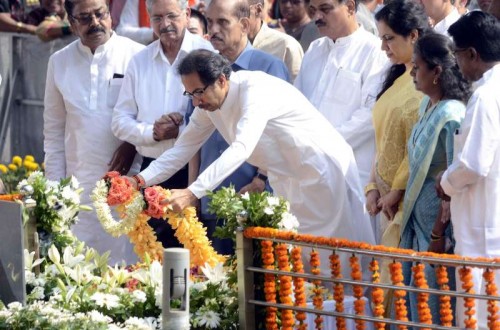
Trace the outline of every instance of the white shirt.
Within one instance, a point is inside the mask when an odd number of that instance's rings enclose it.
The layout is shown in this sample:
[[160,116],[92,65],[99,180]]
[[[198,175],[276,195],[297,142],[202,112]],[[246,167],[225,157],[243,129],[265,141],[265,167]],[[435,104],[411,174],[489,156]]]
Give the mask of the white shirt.
[[139,43],[146,45],[150,44],[153,40],[153,29],[148,27],[139,27],[139,0],[127,0],[124,6],[120,16],[120,20],[118,25],[116,28],[116,32],[120,35],[127,37]]
[[[465,116],[459,132],[455,135],[454,160],[443,176],[441,182],[442,188],[451,198],[451,217],[454,235],[456,241],[455,253],[463,256],[480,257],[500,257],[500,134],[500,97],[497,90],[500,85],[500,63],[482,75],[484,76],[475,84],[477,88],[468,102]],[[486,302],[479,299],[476,317],[479,329],[487,329],[488,317]],[[480,269],[472,269],[473,280],[475,292],[484,293],[485,283]],[[457,326],[464,327],[464,317],[463,303],[457,299]],[[500,271],[496,270],[495,283],[500,286]]]
[[[187,111],[189,99],[183,95],[184,89],[180,76],[177,71],[177,67],[180,62],[190,51],[201,48],[213,50],[212,45],[206,40],[186,30],[180,49],[174,62],[170,64],[163,51],[159,40],[152,43],[132,59],[124,79],[122,88],[113,112],[112,129],[114,134],[120,139],[135,145],[138,152],[143,156],[157,158],[166,150],[173,146],[175,139],[164,140],[158,142],[153,139],[153,126],[155,121],[165,114],[173,112],[178,112],[185,116]],[[181,131],[185,124],[180,127]]]
[[274,56],[282,60],[287,67],[290,74],[291,81],[293,82],[297,75],[298,75],[304,54],[302,47],[298,41],[294,38],[285,33],[270,28],[264,23],[253,41],[252,46],[257,49],[261,50]]
[[435,24],[434,29],[435,32],[448,36],[449,36],[448,31],[447,31],[449,27],[457,21],[461,16],[457,9],[454,6],[452,10],[443,20]]
[[[145,47],[113,33],[108,42],[97,48],[94,55],[79,39],[52,55],[49,61],[47,75],[44,105],[44,143],[46,175],[49,179],[56,180],[73,175],[78,179],[85,190],[81,196],[82,204],[91,204],[89,195],[97,182],[106,172],[113,153],[121,143],[111,132],[111,121],[112,109],[120,88],[118,79],[112,79],[114,74],[124,74],[128,64],[133,55]],[[77,237],[96,249],[101,253],[111,249],[111,260],[118,261],[124,259],[128,262],[134,262],[136,258],[126,237],[114,239],[102,229],[94,211],[90,212],[80,212],[79,217],[80,221],[72,228]]]
[[[230,145],[215,162],[205,170],[189,188],[199,198],[218,186],[221,181],[235,170],[245,161],[267,171],[270,184],[275,194],[286,198],[290,203],[292,212],[300,222],[299,232],[332,237],[341,237],[368,242],[375,242],[369,221],[364,212],[363,200],[356,166],[351,148],[335,130],[294,87],[280,79],[258,71],[239,71],[231,74],[228,94],[220,110],[210,112],[196,108],[187,127],[173,148],[165,153],[141,173],[148,185],[164,181],[186,163],[216,128]],[[324,263],[329,255],[325,254]]]
[[383,72],[388,62],[386,55],[381,49],[381,43],[379,39],[359,26],[355,32],[346,37],[340,38],[335,41],[327,37],[320,38],[311,44],[303,59],[301,70],[294,84],[329,121],[353,148],[361,179],[363,183],[368,182],[368,178],[375,151],[374,133],[371,110],[380,91],[384,76]]

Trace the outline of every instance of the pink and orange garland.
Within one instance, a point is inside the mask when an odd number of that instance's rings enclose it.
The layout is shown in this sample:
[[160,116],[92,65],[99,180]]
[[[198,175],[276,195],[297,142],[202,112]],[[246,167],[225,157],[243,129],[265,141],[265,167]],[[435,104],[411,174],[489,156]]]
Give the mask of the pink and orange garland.
[[[295,306],[302,307],[306,307],[307,305],[305,289],[304,283],[305,279],[297,276],[293,278],[295,303]],[[297,274],[301,274],[304,273],[304,266],[302,262],[301,252],[302,252],[300,247],[293,247],[291,251],[292,271]],[[299,311],[296,314],[296,318],[298,322],[297,328],[300,330],[306,330],[308,325],[304,322],[306,319],[306,313]]]
[[[384,302],[384,292],[382,288],[378,287],[373,287],[371,294],[373,306],[373,315],[378,318],[383,318],[385,310],[383,302]],[[372,273],[372,283],[380,283],[380,277],[378,261],[374,258],[370,263],[369,269]],[[379,330],[385,329],[385,322],[375,322],[375,327]]]
[[[179,241],[185,248],[190,250],[190,259],[192,266],[203,266],[208,262],[213,268],[218,262],[223,262],[226,258],[216,253],[206,235],[206,228],[198,221],[195,209],[191,207],[185,209],[179,214],[172,211],[169,206],[160,203],[171,195],[169,191],[158,186],[145,188],[144,195],[144,199],[147,205],[146,209],[139,213],[135,219],[132,219],[132,228],[127,230],[127,234],[134,245],[134,250],[142,260],[145,260],[147,254],[154,260],[162,261],[163,255],[163,248],[161,243],[157,241],[156,235],[148,223],[150,217],[166,219],[175,231],[175,235]],[[127,179],[121,177],[118,172],[108,172],[104,178],[108,185],[107,204],[110,206],[115,206],[122,219],[127,217],[126,211],[128,206],[132,203],[132,199],[136,197],[137,192]]]
[[[263,265],[263,268],[273,270],[275,261],[274,256],[274,249],[272,241],[261,241],[261,253]],[[276,282],[274,274],[264,273],[264,291],[266,302],[272,303],[276,303]],[[277,319],[277,307],[266,307],[266,321],[265,325],[267,330],[278,330]]]
[[[314,291],[313,301],[313,305],[316,310],[323,310],[323,299],[321,285],[321,280],[316,279],[311,282],[314,284],[313,293]],[[321,275],[320,260],[320,256],[318,251],[313,249],[310,254],[310,258],[311,272],[314,275]],[[316,329],[323,329],[323,317],[318,313],[314,321],[316,325]]]
[[[353,285],[353,294],[356,299],[354,302],[354,307],[356,315],[364,315],[365,305],[365,301],[363,298],[363,287],[360,285]],[[351,278],[356,281],[362,281],[362,276],[361,267],[358,258],[354,255],[352,255],[349,260],[351,268]],[[362,330],[366,329],[365,321],[360,319],[355,319],[356,326],[356,330]]]
[[[344,313],[344,288],[342,283],[336,282],[333,289],[334,291],[333,297],[335,301],[335,311],[338,313]],[[342,277],[341,268],[341,264],[340,259],[338,254],[334,253],[329,256],[330,262],[331,274],[332,278],[337,279],[341,279]],[[345,318],[341,317],[336,317],[336,325],[337,329],[346,329],[346,322]]]
[[[287,275],[279,275],[279,291],[280,303],[286,305],[293,306],[292,296],[292,277]],[[290,262],[288,254],[288,244],[278,244],[276,247],[276,255],[278,263],[278,267],[280,271],[290,272]],[[281,329],[288,330],[292,330],[295,323],[294,315],[292,310],[288,309],[283,309],[281,312]]]

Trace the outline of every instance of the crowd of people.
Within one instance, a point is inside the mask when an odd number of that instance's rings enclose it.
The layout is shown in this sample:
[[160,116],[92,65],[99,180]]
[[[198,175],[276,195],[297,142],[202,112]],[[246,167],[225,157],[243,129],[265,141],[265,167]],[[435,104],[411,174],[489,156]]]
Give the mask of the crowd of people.
[[[194,204],[218,252],[232,254],[232,243],[211,237],[215,227],[224,223],[209,213],[207,192],[232,184],[241,193],[269,190],[287,199],[300,224],[299,232],[424,251],[500,258],[500,97],[500,0],[478,0],[479,9],[468,11],[469,1],[431,0],[277,0],[134,0],[130,1],[82,0],[40,0],[41,7],[22,18],[15,11],[17,1],[0,0],[0,31],[35,33],[46,40],[73,33],[78,39],[52,56],[48,66],[44,106],[44,144],[46,175],[53,180],[75,175],[85,189],[81,203],[90,204],[89,195],[97,180],[108,170],[117,170],[138,188],[159,184],[173,192],[168,202],[177,211]],[[111,251],[111,260],[132,263],[136,260],[127,238],[112,239],[103,231],[95,213],[83,213],[73,229],[78,238],[102,252]],[[159,218],[149,220],[164,247],[180,246],[170,226]],[[409,319],[418,322],[417,296],[409,294]],[[432,296],[429,302],[435,324],[439,322],[438,298]],[[476,309],[480,328],[486,327],[486,307]],[[485,291],[481,273],[474,273],[475,292]],[[429,287],[437,287],[433,268],[425,269]],[[409,263],[404,266],[406,284],[413,283]],[[463,313],[457,313],[456,324],[461,327]],[[328,256],[324,251],[321,264],[329,265]],[[454,288],[454,270],[450,270],[450,285]]]

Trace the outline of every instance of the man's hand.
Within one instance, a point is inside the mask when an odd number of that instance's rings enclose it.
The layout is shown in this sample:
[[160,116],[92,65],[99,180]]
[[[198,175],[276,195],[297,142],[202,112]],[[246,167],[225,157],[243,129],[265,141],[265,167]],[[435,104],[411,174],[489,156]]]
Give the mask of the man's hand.
[[436,177],[435,186],[436,192],[439,198],[440,198],[445,201],[449,201],[451,200],[450,196],[446,195],[441,185],[441,182],[444,171],[440,171]]
[[111,161],[108,163],[109,167],[109,171],[118,171],[122,175],[126,175],[129,171],[133,163],[136,153],[135,146],[127,142],[123,142],[116,150],[113,155]]
[[183,121],[183,117],[180,113],[172,113],[164,115],[155,121],[153,129],[153,138],[158,141],[166,140],[170,139],[177,138],[179,131],[179,127]]
[[173,211],[179,213],[186,208],[190,206],[196,206],[197,198],[189,189],[172,189],[170,198],[161,201],[161,204],[171,204]]
[[365,206],[370,216],[374,216],[378,214],[381,210],[381,208],[379,208],[377,204],[379,199],[380,199],[380,193],[378,189],[373,189],[368,192],[366,196],[366,206]]
[[404,190],[391,190],[390,192],[379,199],[376,205],[381,209],[383,213],[389,220],[393,220],[395,215],[397,212],[399,207],[399,203],[402,198],[404,194]]
[[251,182],[240,189],[239,194],[243,194],[247,192],[250,193],[255,192],[259,193],[264,191],[266,187],[265,181],[257,177],[254,177]]

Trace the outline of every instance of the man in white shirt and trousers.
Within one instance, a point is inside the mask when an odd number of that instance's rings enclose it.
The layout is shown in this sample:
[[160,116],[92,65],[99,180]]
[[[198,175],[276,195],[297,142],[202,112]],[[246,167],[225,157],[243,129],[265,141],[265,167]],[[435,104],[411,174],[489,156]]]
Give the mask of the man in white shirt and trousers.
[[[204,171],[187,189],[173,190],[169,201],[177,212],[192,204],[219,185],[221,181],[246,161],[266,171],[275,195],[282,196],[290,202],[291,212],[299,219],[299,233],[342,238],[370,243],[375,242],[363,205],[363,199],[352,149],[300,92],[283,80],[258,71],[239,71],[232,74],[229,62],[219,54],[204,50],[192,51],[180,64],[179,70],[185,89],[184,94],[192,98],[195,109],[190,121],[173,148],[167,151],[138,176],[137,181],[149,186],[160,182],[169,177],[185,164],[213,132],[216,128],[230,145],[215,162]],[[321,250],[323,273],[328,274],[330,252]],[[349,255],[344,255],[341,260],[347,265]],[[350,271],[348,267],[344,267],[346,277]]]
[[[500,96],[499,92],[500,80],[500,22],[492,15],[478,11],[474,11],[461,18],[447,30],[455,42],[455,52],[460,69],[465,78],[475,82],[475,90],[467,105],[466,112],[460,130],[456,132],[454,161],[437,182],[438,194],[443,197],[451,197],[450,209],[455,241],[455,253],[463,256],[496,258],[500,258]],[[488,329],[487,323],[488,309],[485,300],[476,300],[476,316],[479,329]],[[475,293],[485,293],[485,282],[482,276],[482,269],[472,268]],[[464,327],[464,308],[462,299],[457,299],[457,326]],[[500,271],[495,271],[496,286],[500,286]]]
[[[187,0],[147,0],[146,2],[153,30],[159,39],[153,42],[132,59],[125,75],[122,88],[113,112],[112,127],[113,132],[117,138],[135,145],[138,153],[143,156],[142,168],[146,168],[150,162],[157,158],[165,151],[172,148],[180,132],[184,129],[186,121],[185,117],[191,105],[188,98],[182,96],[183,88],[180,76],[177,71],[177,66],[184,57],[191,51],[195,49],[214,49],[209,41],[188,31],[190,10],[187,6]],[[166,247],[177,247],[181,246],[174,234],[175,233],[167,222],[161,219],[151,219],[149,223],[155,231],[159,241]],[[172,189],[188,187],[188,169],[186,165],[174,176],[161,185],[165,188]]]
[[[111,132],[111,120],[112,110],[117,97],[123,75],[131,58],[145,47],[126,38],[116,35],[111,29],[111,20],[106,0],[66,0],[65,5],[73,32],[80,38],[51,56],[48,66],[44,105],[44,143],[46,176],[53,181],[73,175],[77,178],[84,189],[81,199],[82,204],[91,205],[90,194],[96,183],[107,171],[114,152],[122,143]],[[111,263],[124,261],[128,264],[134,263],[137,259],[127,237],[113,238],[103,230],[94,211],[79,213],[79,222],[71,228],[78,238],[101,253],[111,250]]]
[[[389,62],[385,53],[381,48],[381,40],[367,31],[357,22],[356,13],[358,0],[311,0],[310,7],[315,14],[314,18],[320,32],[324,37],[316,40],[311,44],[303,59],[300,72],[294,84],[325,117],[352,147],[359,171],[360,181],[363,186],[369,182],[369,176],[375,153],[375,141],[371,110],[381,89],[384,76],[384,69],[388,67]],[[371,222],[375,233],[379,232],[377,219],[372,217]]]

